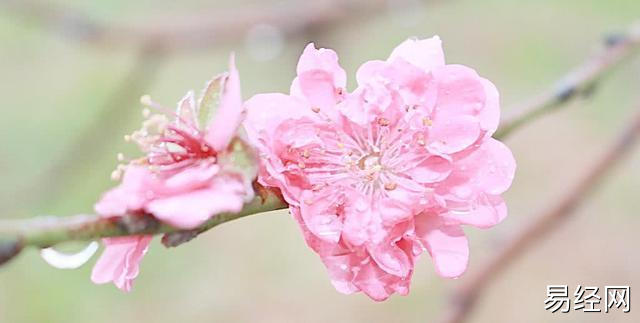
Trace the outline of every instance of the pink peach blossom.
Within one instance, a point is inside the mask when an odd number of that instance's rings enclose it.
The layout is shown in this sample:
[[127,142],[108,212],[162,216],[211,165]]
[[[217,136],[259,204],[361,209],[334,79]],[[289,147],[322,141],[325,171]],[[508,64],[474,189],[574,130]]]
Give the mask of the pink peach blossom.
[[407,294],[416,259],[426,249],[430,254],[436,270],[442,277],[459,277],[466,270],[469,253],[467,241],[461,225],[471,225],[482,228],[491,227],[505,218],[507,209],[500,195],[508,189],[514,177],[515,162],[509,148],[491,137],[499,122],[499,98],[495,86],[466,66],[445,64],[440,38],[436,37],[423,40],[407,40],[397,47],[386,61],[368,61],[357,70],[357,88],[349,94],[345,89],[346,77],[334,51],[308,45],[300,58],[290,94],[258,94],[245,103],[248,113],[244,124],[250,139],[259,151],[261,163],[259,181],[263,185],[279,188],[301,228],[307,244],[321,257],[337,290],[343,293],[363,292],[375,300],[384,300],[394,293]]
[[[128,165],[119,168],[114,175],[124,174],[121,184],[105,194],[95,206],[96,212],[104,217],[118,217],[127,214],[148,214],[177,228],[190,229],[201,225],[213,215],[224,212],[239,212],[245,201],[252,198],[253,191],[247,186],[254,178],[247,178],[225,160],[231,153],[229,147],[243,116],[238,73],[232,59],[229,74],[222,75],[207,84],[197,107],[192,90],[179,102],[175,120],[171,122],[163,115],[149,116],[141,129],[129,137],[136,141],[146,154],[145,158],[133,161]],[[129,291],[138,272],[139,263],[146,252],[152,236],[136,236],[104,239],[105,251],[94,267],[92,279],[95,283],[113,282],[120,289]],[[214,119],[209,122],[209,115],[216,96],[220,92],[220,103]],[[145,102],[149,105],[158,106],[152,102]]]

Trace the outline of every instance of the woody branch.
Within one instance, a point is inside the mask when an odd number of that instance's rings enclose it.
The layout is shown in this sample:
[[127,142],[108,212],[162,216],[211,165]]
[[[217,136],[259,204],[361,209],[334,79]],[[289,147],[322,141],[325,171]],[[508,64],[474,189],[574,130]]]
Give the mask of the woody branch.
[[558,81],[552,87],[536,96],[508,110],[509,112],[503,119],[496,135],[498,137],[504,138],[516,129],[526,123],[530,122],[546,113],[551,112],[575,99],[583,95],[588,95],[602,78],[627,59],[635,55],[640,47],[640,21],[634,24],[624,33],[612,34],[605,39],[604,47],[598,52]]
[[106,218],[95,215],[81,215],[66,217],[39,217],[23,220],[0,220],[0,265],[9,260],[24,248],[29,246],[43,248],[67,241],[89,241],[101,238],[110,237],[146,234],[150,235],[165,234],[162,242],[168,247],[177,246],[218,225],[250,215],[280,209],[287,207],[280,196],[272,191],[263,189],[256,184],[258,194],[254,199],[244,205],[242,210],[237,213],[227,213],[217,214],[195,229],[187,230],[176,228],[163,223],[151,216],[136,214],[127,215],[116,218]]

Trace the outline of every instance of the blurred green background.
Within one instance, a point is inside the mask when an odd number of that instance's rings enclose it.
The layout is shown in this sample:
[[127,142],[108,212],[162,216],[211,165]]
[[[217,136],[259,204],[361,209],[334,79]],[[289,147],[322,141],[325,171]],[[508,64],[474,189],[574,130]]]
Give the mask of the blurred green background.
[[[544,89],[599,48],[604,34],[624,30],[640,16],[640,0],[432,1],[396,0],[375,14],[358,17],[288,37],[272,27],[262,25],[205,49],[172,53],[151,64],[144,63],[143,87],[129,81],[131,70],[140,65],[135,45],[119,47],[96,46],[61,35],[59,30],[30,17],[29,10],[19,13],[4,0],[0,2],[0,180],[0,218],[16,218],[40,215],[69,215],[88,212],[102,192],[115,184],[108,179],[119,151],[135,157],[135,147],[122,141],[122,136],[137,128],[141,120],[139,97],[148,93],[157,101],[172,106],[189,88],[199,90],[209,77],[226,69],[228,53],[235,50],[245,99],[258,92],[287,91],[301,50],[310,41],[336,50],[354,85],[354,73],[362,61],[385,58],[394,47],[409,36],[429,37],[437,33],[443,39],[447,61],[471,66],[498,85],[504,110]],[[427,255],[417,265],[410,295],[376,303],[361,294],[348,296],[335,292],[319,259],[305,245],[298,228],[284,210],[227,223],[178,248],[167,250],[156,241],[142,263],[141,273],[131,294],[123,294],[112,285],[94,286],[88,278],[94,261],[75,271],[57,270],[46,265],[35,250],[28,250],[0,270],[0,322],[430,322],[447,307],[448,295],[459,282],[437,277]],[[547,284],[595,286],[631,285],[633,290],[640,282],[639,229],[640,150],[636,150],[617,167],[577,213],[507,270],[483,296],[472,316],[470,322],[640,322],[632,297],[632,312],[552,314],[543,310]],[[582,100],[524,127],[506,141],[519,161],[516,179],[506,197],[511,213],[505,222],[489,231],[466,228],[471,238],[470,272],[483,263],[516,230],[531,221],[531,216],[557,199],[587,168],[638,106],[640,89],[640,62],[635,59],[611,74],[588,100]],[[218,9],[241,17],[245,9],[260,6],[276,11],[303,5],[308,1],[123,1],[73,1],[52,2],[84,12],[92,19],[109,25],[132,24],[170,25],[183,23],[193,16],[215,20]],[[70,25],[67,32],[82,26]]]

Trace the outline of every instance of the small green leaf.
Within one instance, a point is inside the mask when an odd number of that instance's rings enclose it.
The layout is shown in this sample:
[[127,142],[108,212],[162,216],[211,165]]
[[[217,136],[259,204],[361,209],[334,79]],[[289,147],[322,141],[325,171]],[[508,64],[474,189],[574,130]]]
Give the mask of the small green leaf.
[[228,73],[223,73],[216,76],[205,84],[205,86],[198,101],[198,105],[197,112],[200,129],[205,129],[210,121],[213,117],[219,105],[221,95],[225,82],[228,77]]

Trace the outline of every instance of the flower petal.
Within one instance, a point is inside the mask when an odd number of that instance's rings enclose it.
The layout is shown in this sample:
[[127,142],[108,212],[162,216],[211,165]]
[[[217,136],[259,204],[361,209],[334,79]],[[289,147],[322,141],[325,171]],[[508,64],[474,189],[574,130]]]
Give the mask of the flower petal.
[[393,61],[400,58],[426,71],[430,71],[445,64],[444,53],[442,47],[442,42],[438,36],[434,36],[434,37],[422,40],[410,39],[406,40],[394,49],[389,58],[389,61]]
[[486,195],[474,201],[470,202],[471,205],[463,209],[456,210],[452,209],[444,216],[447,219],[455,221],[460,224],[471,225],[480,228],[489,228],[499,223],[505,219],[507,215],[507,206],[503,199],[499,196]]
[[119,216],[123,215],[129,211],[141,210],[148,199],[147,193],[157,187],[156,181],[152,173],[146,167],[136,166],[129,166],[125,172],[121,184],[104,194],[100,200],[94,206],[96,213],[106,217]]
[[93,268],[91,279],[95,284],[104,284],[112,281],[117,287],[126,292],[130,291],[132,287],[133,281],[137,276],[139,272],[139,264],[142,258],[148,249],[152,236],[148,235],[136,236],[112,238],[104,238],[105,250]]
[[385,242],[380,244],[374,245],[367,248],[370,254],[379,267],[386,272],[393,275],[401,277],[407,277],[411,271],[412,267],[412,263],[406,253],[394,243]]
[[328,242],[335,243],[339,241],[342,229],[342,223],[338,217],[335,204],[336,198],[333,194],[327,194],[331,190],[324,190],[324,194],[315,194],[311,191],[307,190],[302,193],[302,197],[303,203],[300,204],[301,215],[305,225],[310,231],[320,239]]
[[239,212],[243,207],[244,187],[242,181],[234,179],[216,178],[209,188],[192,191],[163,198],[155,199],[146,205],[146,210],[162,221],[179,228],[190,229],[197,227],[206,221],[211,217],[224,212]]
[[506,191],[510,186],[514,178],[516,166],[515,160],[509,148],[502,143],[492,138],[488,138],[482,142],[481,146],[463,159],[456,163],[459,172],[466,172],[470,178],[470,183],[491,195],[498,195]]
[[259,144],[260,140],[270,139],[273,132],[284,120],[291,119],[299,119],[303,117],[313,117],[313,113],[307,104],[293,97],[279,93],[269,93],[265,94],[259,94],[254,96],[244,103],[247,110],[247,116],[244,125],[251,141],[255,144]]
[[322,256],[322,260],[326,267],[332,284],[337,291],[344,294],[351,294],[360,290],[352,282],[355,276],[353,268],[354,268],[355,255],[350,253],[345,254]]
[[495,132],[498,127],[500,119],[500,105],[499,94],[497,89],[493,83],[486,79],[482,78],[481,77],[481,81],[485,90],[486,100],[483,108],[478,115],[478,117],[480,120],[480,125],[483,130],[487,132],[486,136],[491,136]]
[[463,150],[472,145],[480,136],[480,125],[479,121],[476,117],[469,115],[458,115],[442,112],[436,116],[432,126],[429,129],[428,134],[427,146],[430,151],[440,154],[452,154]]
[[450,114],[476,115],[481,111],[485,104],[486,98],[485,88],[482,80],[474,70],[468,67],[461,65],[448,65],[437,68],[433,71],[433,75],[438,85],[438,95],[436,105],[436,111],[445,111]]
[[419,183],[433,183],[441,181],[447,177],[451,173],[452,167],[451,161],[436,155],[432,155],[414,167],[410,168],[406,172],[413,180]]
[[467,238],[461,228],[457,225],[447,225],[439,216],[431,214],[422,214],[416,217],[415,230],[418,237],[430,253],[434,263],[436,271],[443,277],[450,278],[456,278],[463,274],[466,269],[468,263],[469,251]]
[[309,70],[299,75],[297,79],[300,91],[309,102],[310,105],[314,108],[325,109],[329,109],[333,108],[340,98],[336,89],[332,75],[322,70]]
[[308,71],[319,70],[325,71],[331,78],[335,87],[339,87],[344,88],[346,85],[346,73],[343,68],[339,65],[338,56],[334,50],[322,48],[316,49],[314,43],[309,43],[304,50],[297,65],[297,72],[298,76]]
[[236,132],[242,120],[243,112],[243,108],[241,95],[239,75],[235,65],[235,60],[233,54],[230,58],[229,76],[224,84],[220,100],[220,105],[212,122],[208,127],[206,136],[206,140],[217,152],[225,149]]

